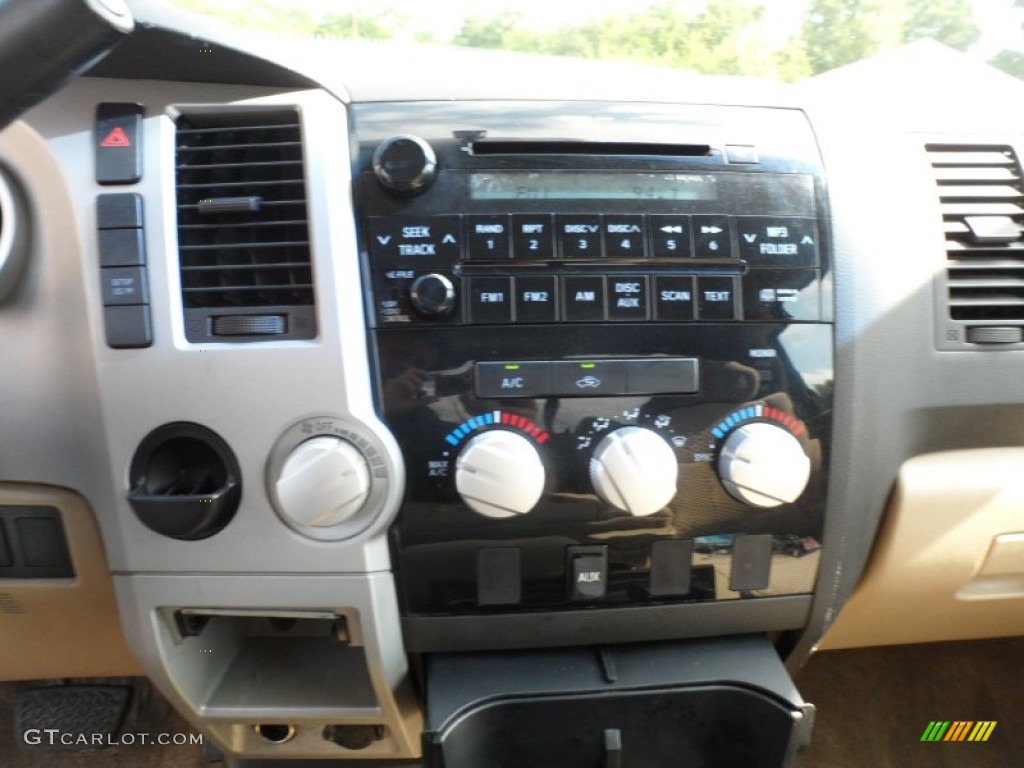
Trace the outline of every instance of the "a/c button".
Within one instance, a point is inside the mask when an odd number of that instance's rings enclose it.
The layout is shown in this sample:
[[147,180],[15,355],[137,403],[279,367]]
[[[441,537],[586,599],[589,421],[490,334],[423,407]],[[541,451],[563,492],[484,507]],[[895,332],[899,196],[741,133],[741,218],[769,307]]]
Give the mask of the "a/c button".
[[550,393],[550,364],[546,362],[482,362],[475,365],[476,396],[482,398],[496,398],[535,397],[544,396]]

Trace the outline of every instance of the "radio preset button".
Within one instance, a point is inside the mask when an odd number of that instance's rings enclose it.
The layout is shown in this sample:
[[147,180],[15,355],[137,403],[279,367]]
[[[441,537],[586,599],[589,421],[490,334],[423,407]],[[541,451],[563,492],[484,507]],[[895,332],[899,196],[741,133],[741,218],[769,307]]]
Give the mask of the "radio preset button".
[[694,215],[693,220],[693,226],[695,242],[695,256],[705,258],[733,258],[730,217],[713,215]]
[[592,361],[557,361],[551,363],[551,393],[556,396],[600,396],[625,394],[627,390],[627,361],[617,360],[596,360]]
[[648,316],[648,278],[644,276],[609,276],[607,280],[609,297],[608,308],[608,319],[616,321],[645,321]]
[[465,220],[466,239],[468,246],[467,258],[474,260],[483,259],[506,259],[510,257],[509,240],[509,217],[505,215],[466,215]]
[[737,305],[735,291],[735,279],[730,276],[698,276],[697,281],[698,307],[698,317],[702,320],[736,320],[736,311]]
[[546,362],[482,362],[475,365],[476,393],[478,397],[499,399],[523,397],[543,397],[550,394],[550,364]]
[[557,221],[557,229],[559,234],[560,248],[562,258],[573,259],[597,259],[602,257],[601,236],[601,217],[597,215],[559,215]]
[[484,277],[470,279],[470,317],[472,323],[509,323],[512,319],[512,293],[511,278],[505,277]]
[[563,315],[565,320],[572,322],[603,321],[605,317],[605,284],[603,276],[565,276],[563,280]]
[[755,268],[748,271],[743,280],[743,298],[744,316],[746,320],[820,321],[820,289],[817,270],[803,269],[763,269]]
[[657,320],[666,321],[692,321],[694,317],[694,291],[693,276],[655,276],[655,312]]
[[609,258],[642,258],[645,254],[644,244],[645,238],[644,215],[613,215],[605,214],[603,218],[603,226],[605,255]]
[[519,214],[513,216],[512,232],[513,236],[513,256],[518,260],[544,260],[553,259],[555,255],[554,242],[554,216],[550,214]]
[[740,255],[753,266],[776,267],[813,267],[818,265],[817,237],[814,220],[809,218],[767,217],[744,216],[737,219],[739,233]]
[[407,265],[450,265],[459,259],[461,254],[460,215],[442,215],[425,217],[369,217],[369,251],[376,266]]
[[538,323],[553,322],[557,320],[556,277],[536,276],[515,277],[515,312],[516,322],[529,323]]
[[651,256],[658,258],[689,258],[692,254],[690,240],[691,224],[689,215],[648,215],[648,222],[651,239]]

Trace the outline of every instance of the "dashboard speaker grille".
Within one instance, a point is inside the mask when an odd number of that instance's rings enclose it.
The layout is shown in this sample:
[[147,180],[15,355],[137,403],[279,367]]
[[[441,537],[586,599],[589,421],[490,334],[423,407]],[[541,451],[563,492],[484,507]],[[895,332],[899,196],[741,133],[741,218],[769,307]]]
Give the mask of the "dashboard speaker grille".
[[[177,229],[182,297],[189,340],[200,341],[216,335],[219,318],[255,315],[280,318],[281,338],[311,338],[315,332],[313,320],[314,289],[308,228],[302,140],[298,113],[294,109],[248,110],[187,114],[177,118],[176,150]],[[274,338],[261,333],[250,340],[233,333],[225,340],[239,341]]]
[[927,144],[926,149],[938,187],[943,218],[947,258],[948,309],[950,319],[971,325],[1000,326],[1024,325],[1024,190],[1020,163],[1012,147],[1003,145]]

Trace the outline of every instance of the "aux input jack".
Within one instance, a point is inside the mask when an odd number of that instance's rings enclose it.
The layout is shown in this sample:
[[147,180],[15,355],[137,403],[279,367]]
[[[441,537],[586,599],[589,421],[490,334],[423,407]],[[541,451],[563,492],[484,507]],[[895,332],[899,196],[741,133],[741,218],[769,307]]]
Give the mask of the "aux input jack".
[[291,724],[258,724],[253,726],[253,730],[265,741],[272,744],[278,745],[286,743],[293,739],[296,733],[296,729]]

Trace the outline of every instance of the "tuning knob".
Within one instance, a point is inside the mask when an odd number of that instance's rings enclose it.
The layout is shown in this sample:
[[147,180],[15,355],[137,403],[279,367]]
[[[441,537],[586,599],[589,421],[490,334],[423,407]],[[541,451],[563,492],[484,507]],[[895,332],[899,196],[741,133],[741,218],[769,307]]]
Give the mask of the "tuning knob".
[[597,447],[590,462],[590,477],[592,485],[600,497],[610,505],[636,516],[649,516],[665,507],[677,493],[678,464],[674,452],[667,442],[651,430],[639,427],[625,427],[608,434]]
[[726,490],[738,500],[757,507],[770,508],[793,502],[803,493],[810,475],[810,461],[796,437],[781,427],[761,422],[755,422],[741,426],[728,436],[721,451],[718,462],[719,475]]
[[541,498],[545,482],[545,470],[539,454],[531,442],[519,434],[506,430],[494,430],[479,434],[470,440],[462,450],[456,462],[456,488],[467,505],[479,514],[493,518],[507,518],[530,512]]
[[384,139],[374,152],[372,159],[373,172],[380,184],[390,191],[403,195],[414,195],[424,192],[436,178],[437,163],[436,156],[430,144],[417,136],[402,134]]
[[431,318],[440,318],[450,313],[455,304],[456,296],[455,288],[451,280],[444,275],[435,273],[420,275],[410,286],[410,300],[415,310],[426,317]]
[[364,456],[350,443],[338,437],[324,435],[309,439],[299,444],[285,461],[275,485],[277,499],[281,513],[298,525],[324,527],[339,525],[355,516],[363,506],[370,492],[370,472]]

